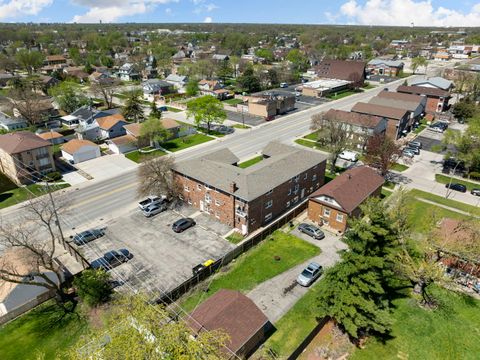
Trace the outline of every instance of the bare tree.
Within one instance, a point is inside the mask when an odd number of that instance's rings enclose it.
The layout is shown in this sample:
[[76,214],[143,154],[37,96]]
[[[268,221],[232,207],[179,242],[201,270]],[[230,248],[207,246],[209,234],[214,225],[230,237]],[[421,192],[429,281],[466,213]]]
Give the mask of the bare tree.
[[[0,280],[11,283],[33,286],[39,286],[55,292],[57,303],[66,309],[65,304],[70,298],[63,287],[63,270],[55,260],[56,246],[64,241],[62,232],[58,222],[57,212],[65,205],[57,205],[50,195],[29,200],[23,208],[23,216],[14,222],[0,224],[0,248],[3,252],[0,262]],[[19,257],[23,261],[11,261]]]
[[392,167],[398,160],[401,156],[401,151],[400,146],[387,136],[383,134],[378,134],[371,137],[367,142],[365,161],[368,164],[379,169],[382,175],[385,176]]
[[140,180],[140,184],[137,192],[139,196],[164,195],[172,201],[176,201],[179,197],[180,191],[180,186],[176,179],[174,171],[172,170],[174,166],[174,161],[173,157],[162,156],[151,160],[145,161],[139,167],[138,173]]
[[38,81],[34,80],[30,81],[21,81],[15,84],[13,88],[9,90],[8,97],[13,106],[30,125],[35,125],[44,120],[44,116],[42,111],[44,107],[51,107],[51,100],[40,94],[41,87]]
[[109,109],[113,108],[113,98],[115,91],[115,86],[113,83],[105,82],[100,80],[100,81],[92,85],[91,88],[95,96],[101,98],[104,102],[106,107]]
[[349,126],[333,118],[327,117],[326,118],[325,113],[320,113],[312,116],[312,120],[311,129],[314,131],[318,131],[318,142],[322,145],[326,147],[331,156],[330,169],[331,173],[335,173],[335,165],[339,155],[350,146],[352,145],[353,133]]

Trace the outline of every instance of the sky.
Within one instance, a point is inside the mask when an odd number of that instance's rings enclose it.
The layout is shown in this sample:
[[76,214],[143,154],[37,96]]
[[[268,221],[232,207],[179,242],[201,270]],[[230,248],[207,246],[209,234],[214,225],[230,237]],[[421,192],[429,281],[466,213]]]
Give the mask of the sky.
[[119,22],[160,23],[283,23],[295,24],[346,24],[369,25],[420,26],[480,26],[480,1],[470,0],[296,0],[144,0],[0,0],[0,22],[34,22],[97,23],[101,21],[105,23]]

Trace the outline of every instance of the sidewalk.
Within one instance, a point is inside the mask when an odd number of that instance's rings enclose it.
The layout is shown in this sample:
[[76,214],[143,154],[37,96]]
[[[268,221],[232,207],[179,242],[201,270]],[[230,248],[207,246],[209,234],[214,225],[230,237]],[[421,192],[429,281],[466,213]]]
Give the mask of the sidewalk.
[[305,267],[312,261],[319,263],[325,269],[332,266],[341,259],[337,251],[347,248],[347,245],[342,242],[339,237],[331,233],[325,231],[326,237],[321,240],[315,240],[299,232],[295,229],[291,233],[321,248],[322,253],[310,259],[305,262],[290,269],[260,284],[248,293],[247,295],[264,313],[273,324],[292,308],[298,300],[306,294],[309,288],[303,287],[296,283],[296,278]]

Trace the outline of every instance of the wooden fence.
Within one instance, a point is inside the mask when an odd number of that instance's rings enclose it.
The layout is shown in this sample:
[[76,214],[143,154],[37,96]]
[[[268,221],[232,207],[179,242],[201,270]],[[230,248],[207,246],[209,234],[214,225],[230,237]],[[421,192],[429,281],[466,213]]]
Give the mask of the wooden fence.
[[164,294],[154,302],[158,303],[162,303],[167,305],[175,301],[195,286],[216,272],[221,268],[265,239],[275,231],[291,221],[300,214],[305,211],[308,205],[308,201],[304,201],[281,217],[274,221],[258,233],[254,233],[235,248],[216,261],[210,266],[200,271],[197,275],[193,276],[170,291]]
[[72,257],[74,257],[77,262],[80,263],[83,269],[84,270],[90,267],[90,264],[86,259],[77,249],[72,246],[70,242],[65,241],[63,245],[64,247]]

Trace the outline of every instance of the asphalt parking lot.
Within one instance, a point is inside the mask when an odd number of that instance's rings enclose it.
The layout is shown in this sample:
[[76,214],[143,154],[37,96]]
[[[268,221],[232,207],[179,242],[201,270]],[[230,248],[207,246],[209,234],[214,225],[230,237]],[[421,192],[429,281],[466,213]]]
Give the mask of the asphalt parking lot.
[[448,145],[446,150],[440,151],[438,150],[443,146],[442,141],[444,134],[442,133],[433,131],[428,127],[422,131],[415,139],[415,141],[420,141],[422,144],[422,150],[435,152],[439,153],[444,154],[448,152],[454,152],[456,148],[452,145]]
[[[222,238],[231,228],[216,221],[209,216],[201,213],[190,207],[182,207],[178,211],[169,210],[147,219],[137,208],[127,215],[116,219],[106,224],[106,235],[79,248],[88,261],[93,261],[109,251],[124,248],[128,249],[134,256],[132,260],[117,267],[110,272],[113,280],[127,281],[122,287],[134,291],[159,294],[163,291],[170,290],[190,277],[194,266],[209,259],[216,260],[236,246]],[[197,225],[178,234],[172,231],[171,224],[183,216],[195,218]]]

